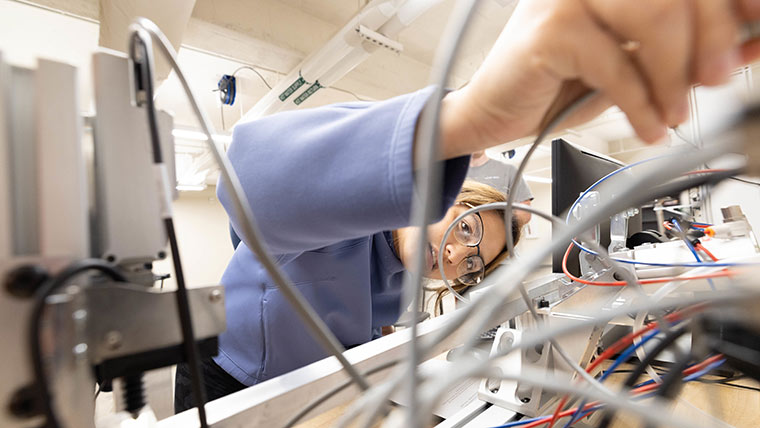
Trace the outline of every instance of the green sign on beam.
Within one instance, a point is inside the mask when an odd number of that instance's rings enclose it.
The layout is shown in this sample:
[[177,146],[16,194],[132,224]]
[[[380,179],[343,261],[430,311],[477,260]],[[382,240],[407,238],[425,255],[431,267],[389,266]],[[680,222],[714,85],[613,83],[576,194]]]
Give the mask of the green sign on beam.
[[306,83],[308,83],[303,79],[300,75],[299,78],[284,91],[279,95],[279,100],[284,101],[290,96],[298,89]]
[[294,100],[294,104],[299,105],[308,98],[314,93],[321,88],[322,88],[322,85],[317,81],[295,99]]

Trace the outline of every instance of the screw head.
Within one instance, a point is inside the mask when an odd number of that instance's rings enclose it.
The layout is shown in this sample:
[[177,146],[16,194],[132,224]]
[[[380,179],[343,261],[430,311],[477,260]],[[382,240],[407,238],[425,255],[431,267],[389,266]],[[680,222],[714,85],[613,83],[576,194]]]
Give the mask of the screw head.
[[209,297],[208,297],[210,302],[215,303],[216,303],[222,300],[222,293],[219,289],[215,289],[210,292]]
[[107,333],[104,339],[104,341],[108,349],[113,350],[119,349],[123,343],[123,335],[118,331],[112,330]]

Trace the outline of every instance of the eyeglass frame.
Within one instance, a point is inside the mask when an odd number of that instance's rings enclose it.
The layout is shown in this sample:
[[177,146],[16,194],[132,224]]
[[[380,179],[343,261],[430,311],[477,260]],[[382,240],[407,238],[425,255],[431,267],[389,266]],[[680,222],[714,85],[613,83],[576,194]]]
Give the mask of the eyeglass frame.
[[[465,276],[475,274],[480,272],[482,276],[485,271],[486,264],[484,259],[482,258],[481,253],[480,245],[485,234],[485,226],[481,214],[477,211],[474,212],[480,224],[480,229],[481,233],[479,238],[475,244],[468,244],[461,241],[455,231],[454,234],[455,239],[461,244],[471,248],[476,248],[477,252],[473,255],[469,255],[457,264],[457,271],[460,271],[459,267],[469,259],[473,259],[477,257],[480,261],[481,267],[479,270],[460,275],[456,279],[463,284],[468,285],[477,285],[480,281],[471,284],[466,282],[461,279]],[[472,214],[468,214],[455,222],[457,224]],[[471,208],[475,208],[470,205],[471,204],[463,203],[461,204]]]
[[[460,264],[471,257],[477,256],[482,262],[484,273],[486,266],[485,261],[480,255],[480,244],[483,238],[485,226],[479,211],[496,208],[495,203],[491,203],[478,206],[473,206],[470,204],[463,202],[460,204],[470,208],[453,220],[445,232],[439,248],[438,257],[438,264],[442,279],[447,288],[452,291],[457,299],[465,301],[463,297],[454,291],[442,267],[444,264],[443,260],[444,248],[449,236],[456,225],[462,220],[473,213],[477,214],[478,219],[482,227],[481,237],[477,243],[472,245],[462,244],[471,247],[476,247],[477,253],[462,260]],[[460,282],[466,285],[477,285],[480,281],[474,284],[468,284],[460,280]],[[456,278],[458,281],[463,275]],[[456,237],[457,241],[461,243]]]
[[[468,303],[469,299],[461,295],[452,287],[447,278],[444,271],[441,267],[443,264],[443,248],[451,232],[456,224],[468,215],[477,212],[491,210],[504,209],[508,206],[506,202],[492,202],[487,204],[471,207],[454,219],[445,232],[440,247],[438,257],[439,269],[441,274],[441,278],[444,284],[451,294],[458,300],[464,303]],[[470,206],[470,204],[464,203],[461,205]]]

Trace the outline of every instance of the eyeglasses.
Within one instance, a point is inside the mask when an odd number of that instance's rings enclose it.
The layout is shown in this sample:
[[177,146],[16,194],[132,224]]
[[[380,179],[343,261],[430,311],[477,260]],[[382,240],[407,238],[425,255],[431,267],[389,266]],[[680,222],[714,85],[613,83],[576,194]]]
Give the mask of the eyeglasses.
[[476,213],[468,215],[461,219],[454,229],[453,233],[455,238],[459,243],[468,247],[474,247],[478,250],[476,254],[467,257],[460,262],[457,266],[458,281],[466,285],[475,285],[483,280],[485,273],[485,265],[484,261],[480,255],[480,246],[483,236],[484,228],[482,218],[477,211]]

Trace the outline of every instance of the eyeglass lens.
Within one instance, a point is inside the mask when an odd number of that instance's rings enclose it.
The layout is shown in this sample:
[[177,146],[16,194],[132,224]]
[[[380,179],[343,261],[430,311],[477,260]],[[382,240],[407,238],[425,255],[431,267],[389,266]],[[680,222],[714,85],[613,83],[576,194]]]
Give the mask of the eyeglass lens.
[[455,230],[455,237],[461,244],[472,247],[477,247],[477,255],[472,255],[467,257],[458,264],[457,268],[458,280],[464,284],[473,285],[478,283],[483,279],[485,267],[485,263],[480,255],[480,250],[479,245],[482,240],[483,234],[483,224],[479,213],[475,213],[467,216],[460,220]]

